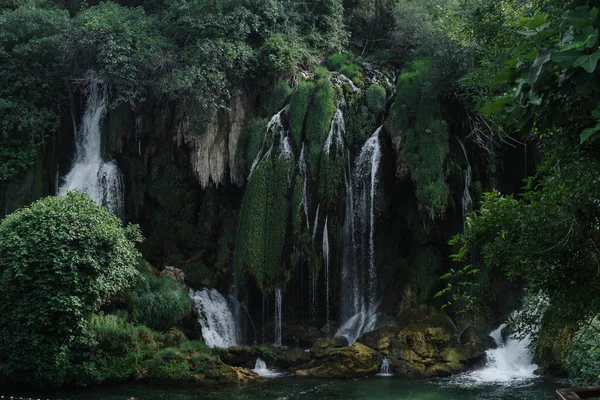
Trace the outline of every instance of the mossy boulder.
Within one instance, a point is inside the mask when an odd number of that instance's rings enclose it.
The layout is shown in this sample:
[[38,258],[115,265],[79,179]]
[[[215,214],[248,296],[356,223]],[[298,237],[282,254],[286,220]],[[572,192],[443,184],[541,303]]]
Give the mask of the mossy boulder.
[[352,346],[340,347],[331,347],[324,351],[320,351],[318,356],[313,360],[311,368],[297,371],[296,375],[326,378],[352,378],[373,375],[379,372],[381,363],[383,358],[378,352],[356,341]]
[[487,350],[496,347],[496,344],[493,338],[488,335],[487,333],[473,327],[467,327],[461,334],[459,339],[460,343],[459,349],[466,359],[468,364],[474,364],[484,359]]
[[263,359],[268,365],[287,370],[294,371],[303,367],[311,360],[310,354],[300,348],[284,346],[273,346],[262,345],[251,347],[231,347],[221,354],[221,360],[227,364],[235,367],[254,368],[257,358]]
[[284,324],[283,329],[283,340],[284,344],[288,344],[300,347],[310,347],[317,339],[326,336],[323,332],[314,327],[300,324]]
[[346,347],[349,345],[347,338],[339,336],[331,337],[320,338],[315,341],[311,349],[311,355],[317,358],[325,356],[332,349]]

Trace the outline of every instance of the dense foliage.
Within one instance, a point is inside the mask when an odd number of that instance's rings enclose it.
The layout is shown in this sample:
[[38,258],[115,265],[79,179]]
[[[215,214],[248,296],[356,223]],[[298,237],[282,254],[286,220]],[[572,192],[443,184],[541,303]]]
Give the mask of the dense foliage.
[[109,215],[105,208],[97,206],[87,195],[73,192],[62,198],[51,197],[43,199],[6,217],[0,225],[0,297],[0,351],[3,355],[0,365],[0,376],[11,381],[41,385],[61,385],[77,363],[78,353],[91,344],[86,324],[91,315],[117,293],[129,287],[136,272],[135,267],[139,254],[133,245],[140,235],[135,225],[124,229],[117,218]]

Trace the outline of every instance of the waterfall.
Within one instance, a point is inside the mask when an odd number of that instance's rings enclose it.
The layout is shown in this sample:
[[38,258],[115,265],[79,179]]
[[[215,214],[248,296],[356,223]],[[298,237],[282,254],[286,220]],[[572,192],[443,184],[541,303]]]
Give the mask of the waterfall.
[[[314,267],[310,269],[309,294],[309,322],[312,326],[316,326],[316,313],[317,291],[317,280],[318,276],[317,272]],[[313,228],[312,239],[312,243],[314,244],[316,237],[318,226],[318,221],[320,208],[320,204],[318,204],[315,216]]]
[[389,377],[393,376],[393,368],[389,359],[385,358],[384,358],[382,362],[380,371],[381,372],[376,375],[383,377]]
[[[328,220],[326,216],[324,228],[323,237],[323,243],[322,247],[323,253],[324,271],[325,279],[326,301],[326,321],[329,322],[330,318],[330,291],[329,278],[330,274],[329,267],[329,249],[328,226]],[[329,324],[326,325],[329,326]]]
[[105,205],[111,214],[124,218],[124,184],[122,175],[115,161],[104,162],[101,153],[101,126],[107,110],[108,97],[106,89],[98,79],[93,79],[85,111],[81,121],[81,125],[77,131],[75,155],[72,168],[63,179],[63,183],[58,190],[58,195],[63,196],[68,192],[74,190],[80,190],[87,193],[98,205]]
[[343,257],[341,287],[342,294],[341,305],[341,317],[343,324],[336,334],[346,337],[351,345],[361,335],[374,329],[377,323],[378,311],[377,278],[375,264],[375,207],[378,179],[378,174],[381,158],[381,150],[379,136],[382,127],[379,127],[364,144],[355,162],[353,170],[348,172],[346,202],[346,219],[344,223]]
[[[528,380],[536,377],[534,372],[538,367],[533,361],[533,357],[530,349],[531,339],[529,335],[519,338],[510,335],[503,340],[502,332],[507,325],[503,324],[489,334],[496,341],[497,348],[486,351],[486,364],[481,368],[462,375],[459,377],[478,383],[510,382]],[[519,310],[514,312],[511,316],[510,320],[519,321],[522,311]]]
[[457,138],[457,142],[458,141],[462,149],[465,159],[467,166],[467,172],[466,170],[464,189],[462,199],[462,206],[463,220],[467,212],[472,203],[472,197],[470,191],[472,180],[472,168],[469,160],[467,151],[463,141]]
[[282,376],[283,374],[274,370],[269,369],[266,364],[261,358],[257,358],[256,361],[254,369],[252,371],[256,373],[258,375],[265,378],[274,378]]
[[[280,133],[282,140],[284,136],[285,129],[283,125],[282,116],[287,113],[289,109],[289,104],[273,116],[267,125],[265,131],[263,131],[261,150],[257,154],[252,164],[248,178],[249,181],[254,171],[261,161],[268,158],[271,155],[273,146],[268,149],[266,153],[263,153],[263,148],[266,141],[270,134],[271,134],[274,139],[276,133]],[[285,140],[280,141],[281,148],[280,149],[283,154],[289,150],[291,154],[291,148]]]
[[298,164],[299,170],[300,175],[304,177],[303,188],[302,201],[299,206],[303,208],[304,210],[306,220],[307,228],[310,232],[309,214],[308,205],[307,184],[308,176],[307,169],[307,165],[305,157],[305,146],[303,142],[302,145]]
[[282,345],[282,292],[279,286],[275,291],[275,345],[280,346]]
[[324,151],[326,155],[330,154],[332,144],[335,142],[337,148],[343,151],[344,147],[345,127],[345,123],[343,115],[342,108],[345,103],[343,97],[338,104],[334,117],[332,121],[329,133],[324,145]]
[[198,321],[200,322],[203,336],[205,343],[210,347],[226,348],[232,346],[238,345],[240,341],[238,334],[238,320],[234,312],[235,308],[228,300],[215,289],[204,288],[198,291],[190,289],[189,293],[194,302],[199,315]]

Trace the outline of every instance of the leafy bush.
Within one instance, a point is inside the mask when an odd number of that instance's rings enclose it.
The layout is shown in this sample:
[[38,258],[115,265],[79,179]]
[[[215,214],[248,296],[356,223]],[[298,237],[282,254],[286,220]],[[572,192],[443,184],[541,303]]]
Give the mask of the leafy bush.
[[270,116],[274,115],[282,109],[287,103],[292,93],[292,89],[290,87],[286,82],[280,81],[272,88],[266,96],[267,96],[265,103],[265,110],[264,114]]
[[152,359],[148,364],[148,368],[147,377],[152,380],[185,381],[191,380],[189,364],[184,354],[174,348],[167,348],[156,353]]
[[328,79],[321,79],[316,85],[313,100],[308,110],[306,120],[306,137],[309,146],[309,150],[307,160],[309,165],[314,173],[318,164],[319,157],[331,126],[331,122],[336,110],[335,91]]
[[335,71],[340,71],[343,66],[354,63],[354,53],[341,53],[333,54],[328,57],[326,64],[329,69]]
[[156,277],[151,275],[146,275],[140,279],[140,282],[131,295],[128,301],[129,307],[133,320],[141,324],[146,325],[155,330],[164,331],[176,325],[191,311],[192,303],[189,295],[170,278],[165,276]]
[[0,353],[4,355],[0,361],[0,376],[16,382],[37,385],[61,385],[65,379],[71,359],[71,344],[85,337],[86,320],[114,294],[131,286],[139,254],[130,238],[140,235],[136,228],[123,229],[120,220],[108,214],[106,209],[95,204],[86,194],[72,192],[63,197],[47,197],[6,217],[0,224]]
[[366,94],[366,99],[369,110],[375,113],[379,113],[383,111],[385,107],[386,101],[386,91],[384,87],[378,84],[373,84],[367,89]]
[[574,336],[566,363],[566,369],[574,383],[579,386],[588,385],[596,385],[600,384],[600,321],[596,318],[589,324],[584,324]]

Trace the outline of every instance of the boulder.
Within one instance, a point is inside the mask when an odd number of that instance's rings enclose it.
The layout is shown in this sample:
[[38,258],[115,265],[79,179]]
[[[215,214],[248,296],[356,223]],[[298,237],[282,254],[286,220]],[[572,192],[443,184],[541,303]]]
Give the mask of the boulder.
[[487,350],[496,347],[496,344],[493,338],[488,335],[488,334],[473,327],[467,327],[461,334],[459,340],[460,345],[459,346],[460,351],[466,359],[465,362],[469,365],[479,362],[484,358]]
[[294,346],[307,348],[311,346],[317,339],[325,336],[325,334],[316,328],[311,326],[291,324],[284,324],[283,329],[283,344],[293,344]]
[[323,356],[329,352],[329,350],[336,348],[347,347],[348,345],[348,341],[346,337],[338,336],[332,337],[320,338],[315,341],[311,349],[311,356],[318,358]]
[[256,353],[251,348],[247,347],[234,346],[226,349],[220,356],[223,362],[234,367],[238,367],[253,368],[255,364],[256,357]]
[[356,341],[352,346],[338,347],[329,347],[320,351],[318,356],[312,363],[311,368],[297,371],[296,375],[326,378],[352,378],[373,375],[379,372],[381,363],[383,358],[378,352]]
[[237,376],[237,380],[239,384],[243,385],[253,383],[259,383],[267,381],[255,373],[251,369],[236,367],[232,367]]
[[168,276],[170,278],[175,282],[181,287],[186,290],[187,290],[187,286],[185,283],[185,275],[183,271],[183,270],[171,266],[167,266],[162,270],[162,275]]
[[383,354],[387,356],[390,351],[392,342],[393,342],[399,331],[399,328],[391,326],[385,326],[373,331],[367,333],[360,337],[357,341],[369,347],[374,349]]
[[255,358],[259,357],[268,363],[268,364],[278,368],[294,371],[304,366],[311,360],[311,356],[304,350],[298,347],[278,346],[270,346],[263,345],[259,346],[256,346],[252,348]]

